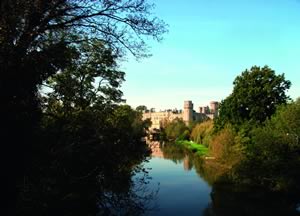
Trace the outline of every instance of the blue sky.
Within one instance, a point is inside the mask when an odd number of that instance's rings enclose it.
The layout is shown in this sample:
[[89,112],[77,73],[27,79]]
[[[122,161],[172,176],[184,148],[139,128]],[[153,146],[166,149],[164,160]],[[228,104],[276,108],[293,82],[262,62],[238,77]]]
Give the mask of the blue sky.
[[288,93],[295,100],[300,94],[300,0],[294,0],[211,0],[155,0],[156,7],[154,11],[156,15],[165,21],[169,26],[169,32],[165,36],[163,41],[159,43],[150,40],[148,43],[151,47],[152,57],[138,62],[131,58],[122,64],[121,69],[126,72],[126,80],[121,88],[127,103],[132,106],[145,105],[149,108],[164,109],[183,108],[183,100],[192,100],[195,108],[201,105],[208,105],[211,100],[219,101],[226,98],[232,91],[234,78],[246,69],[254,65],[262,66],[268,65],[279,74],[285,73],[285,77],[293,83]]

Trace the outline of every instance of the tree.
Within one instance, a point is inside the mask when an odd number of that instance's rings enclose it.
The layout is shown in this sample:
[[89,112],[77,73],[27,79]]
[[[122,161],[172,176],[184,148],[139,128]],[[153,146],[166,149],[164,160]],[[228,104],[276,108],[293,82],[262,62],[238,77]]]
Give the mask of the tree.
[[275,71],[266,66],[262,67],[254,66],[249,70],[245,70],[241,75],[237,76],[233,83],[234,85],[233,92],[226,99],[222,101],[219,112],[219,116],[215,122],[216,128],[222,128],[227,123],[234,125],[240,125],[248,122],[249,125],[261,124],[263,122],[273,114],[274,114],[278,105],[286,103],[289,98],[286,94],[286,90],[290,89],[291,82],[285,79],[284,74],[276,75]]
[[210,120],[200,123],[196,124],[193,128],[191,134],[191,139],[195,142],[199,144],[202,144],[208,146],[211,139],[211,137],[213,126],[213,122]]
[[[93,79],[100,70],[92,71],[85,65],[78,67],[79,63],[89,62],[85,58],[91,56],[78,56],[78,47],[82,43],[89,44],[96,40],[99,49],[119,57],[124,56],[128,51],[138,58],[148,56],[147,47],[144,39],[151,37],[155,40],[160,40],[162,35],[166,31],[165,24],[151,13],[153,6],[148,4],[146,0],[101,0],[97,1],[87,0],[55,0],[51,1],[37,0],[1,0],[0,5],[0,64],[2,75],[0,81],[0,96],[2,100],[1,113],[1,121],[5,128],[1,131],[3,159],[7,165],[3,171],[8,178],[15,179],[21,186],[24,178],[24,173],[30,172],[33,156],[37,156],[41,147],[35,144],[41,130],[39,122],[43,115],[41,107],[41,96],[40,86],[51,77],[55,83],[60,79],[65,82],[69,81],[77,87],[75,96],[73,91],[68,92],[62,85],[55,85],[57,88],[45,106],[51,105],[57,110],[69,106],[77,109],[79,107],[84,108],[89,103],[95,102],[89,79]],[[110,88],[102,87],[99,91],[112,98],[96,97],[98,101],[117,101],[121,93],[117,88],[123,79],[123,73],[111,72],[111,77],[105,77],[107,74],[101,74],[109,84]],[[79,112],[69,120],[74,120],[72,127],[68,128],[71,123],[61,122],[62,127],[67,130],[76,128],[82,132],[86,129],[92,133],[92,128],[88,128],[89,124],[93,118],[93,114],[89,109],[89,112]],[[107,114],[101,105],[98,109],[104,111],[97,116],[101,120]],[[13,184],[12,188],[16,188],[14,182],[7,178],[7,184]],[[88,133],[84,137],[75,136],[73,140],[81,141]],[[77,85],[80,79],[87,81],[84,85]],[[88,70],[88,78],[81,73],[86,69]],[[78,70],[74,73],[72,66],[74,62]],[[58,98],[62,91],[66,98]],[[57,121],[51,118],[56,126]],[[105,53],[101,53],[101,60]],[[83,87],[85,92],[79,90]],[[8,194],[14,194],[10,190]],[[13,202],[11,209],[15,207]],[[87,122],[83,121],[88,117]],[[105,72],[109,72],[109,68]]]
[[230,125],[226,125],[220,132],[213,137],[209,145],[210,154],[215,157],[219,160],[229,168],[231,169],[233,166],[239,164],[241,161],[243,156],[242,153],[242,149],[238,138],[238,134],[232,129]]
[[147,107],[144,105],[140,105],[136,107],[136,111],[143,112],[147,111]]
[[[4,133],[8,138],[12,136],[11,131],[17,131],[21,134],[24,127],[30,128],[30,125],[34,125],[34,119],[38,119],[39,104],[38,87],[47,79],[70,64],[73,57],[70,53],[70,45],[78,44],[84,40],[89,41],[94,38],[102,41],[104,45],[109,47],[115,55],[121,56],[128,51],[137,57],[147,56],[147,47],[144,39],[150,37],[159,40],[166,31],[165,24],[151,13],[153,6],[145,0],[104,0],[96,1],[88,0],[84,1],[76,0],[59,0],[49,1],[37,0],[33,2],[29,0],[3,0],[0,4],[0,62],[2,74],[0,82],[0,92],[3,104],[1,113],[9,113],[2,117],[7,129]],[[29,134],[33,129],[27,130],[23,134]],[[78,39],[78,35],[85,36]]]
[[[30,166],[30,170],[26,174],[26,183],[18,186],[23,189],[19,198],[20,206],[16,209],[23,215],[32,215],[33,213],[42,212],[46,215],[51,215],[58,212],[65,214],[80,215],[90,213],[87,215],[95,215],[97,211],[102,211],[102,205],[108,204],[107,208],[114,209],[114,206],[109,206],[109,202],[113,203],[117,202],[113,196],[117,196],[120,192],[126,194],[127,190],[130,190],[131,178],[137,164],[141,163],[148,154],[146,143],[141,141],[141,137],[145,135],[146,123],[142,119],[141,113],[137,112],[127,105],[112,105],[108,104],[104,105],[90,105],[84,109],[77,109],[77,107],[69,109],[67,115],[60,110],[62,105],[60,102],[58,110],[52,109],[47,111],[47,115],[44,115],[44,119],[43,128],[39,145],[35,148],[36,154],[34,154],[32,160],[34,164]],[[43,188],[48,188],[48,190],[43,190]]]
[[[88,0],[84,1],[76,0],[61,0],[49,1],[37,0],[33,2],[29,0],[19,0],[15,1],[7,0],[3,0],[0,6],[0,44],[1,48],[0,55],[0,63],[3,74],[0,81],[0,89],[5,111],[14,110],[16,106],[20,106],[20,109],[25,111],[25,116],[38,106],[37,95],[38,91],[37,87],[50,76],[56,73],[67,65],[72,57],[68,55],[69,44],[77,44],[85,40],[89,41],[92,38],[96,38],[112,49],[115,55],[119,56],[123,54],[128,50],[134,55],[138,57],[147,56],[146,47],[143,37],[152,37],[157,40],[160,40],[162,35],[165,31],[165,24],[157,18],[152,16],[151,11],[154,6],[149,4],[144,0],[114,0],[110,1],[106,0],[94,1]],[[77,35],[84,35],[84,38],[78,38]]]
[[75,110],[82,110],[97,105],[112,104],[122,102],[122,93],[119,88],[124,80],[124,72],[118,70],[116,60],[116,56],[113,55],[110,49],[106,48],[101,41],[94,39],[90,43],[84,42],[80,45],[73,48],[77,54],[77,58],[72,60],[72,64],[64,69],[64,70],[50,77],[46,82],[47,87],[50,87],[52,91],[46,94],[46,99],[51,101],[55,100],[61,102],[61,105],[66,112],[71,112]]
[[[105,194],[110,188],[117,188],[123,191],[129,186],[133,165],[142,161],[147,152],[147,146],[141,141],[141,137],[145,136],[145,131],[149,125],[149,121],[143,121],[141,112],[133,110],[129,105],[117,105],[122,100],[119,88],[124,78],[124,73],[117,69],[116,58],[108,48],[98,45],[102,42],[95,39],[89,43],[84,43],[72,48],[77,57],[73,59],[72,64],[50,78],[46,84],[53,90],[46,94],[44,98],[45,104],[39,137],[43,144],[35,146],[36,153],[32,158],[36,165],[31,167],[30,171],[25,174],[27,181],[30,185],[30,189],[22,190],[22,197],[30,197],[31,201],[26,204],[25,199],[20,199],[24,207],[17,209],[25,214],[29,205],[35,205],[47,212],[51,209],[55,211],[60,211],[57,205],[63,206],[67,203],[60,201],[70,193],[82,198],[74,198],[72,203],[77,202],[93,205],[96,201],[101,205],[111,201]],[[94,210],[84,205],[73,206],[70,208],[65,208],[64,212],[69,212],[92,211]],[[46,208],[36,204],[36,197],[43,202],[48,204]],[[43,192],[42,187],[51,188],[54,192]],[[31,179],[43,179],[42,183],[36,183]],[[48,182],[56,182],[56,184],[48,184]],[[99,197],[93,195],[96,191]],[[38,170],[43,170],[42,174]]]
[[252,136],[251,144],[248,145],[246,151],[247,160],[242,165],[239,171],[240,176],[250,180],[254,183],[264,185],[272,189],[277,190],[295,188],[299,189],[298,183],[300,178],[299,174],[300,160],[300,145],[299,141],[300,131],[300,100],[284,105],[283,105],[278,108],[276,112],[270,119],[266,121],[265,125],[256,128],[251,131],[251,138]]
[[173,140],[178,139],[176,138],[188,139],[189,135],[189,130],[188,128],[182,119],[175,118],[173,121],[167,124],[164,130],[165,130],[166,136],[168,139]]

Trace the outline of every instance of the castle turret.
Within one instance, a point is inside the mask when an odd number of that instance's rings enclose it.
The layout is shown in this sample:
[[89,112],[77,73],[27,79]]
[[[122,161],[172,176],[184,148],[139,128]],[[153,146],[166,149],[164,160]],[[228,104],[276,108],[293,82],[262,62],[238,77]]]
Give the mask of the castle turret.
[[217,116],[218,114],[218,109],[219,103],[216,101],[211,101],[210,104],[210,113],[213,114],[215,115],[213,116]]
[[183,120],[184,122],[188,123],[192,121],[193,121],[193,105],[192,101],[186,101],[185,100],[184,105]]
[[199,113],[203,113],[204,111],[203,112],[203,107],[199,107]]
[[209,107],[207,106],[201,106],[203,107],[199,107],[199,113],[206,114],[210,113],[209,112]]

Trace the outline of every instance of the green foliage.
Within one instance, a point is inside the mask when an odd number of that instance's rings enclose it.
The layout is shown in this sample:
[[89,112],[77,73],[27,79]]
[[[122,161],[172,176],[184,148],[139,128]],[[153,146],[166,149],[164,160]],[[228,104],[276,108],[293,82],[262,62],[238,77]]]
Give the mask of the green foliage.
[[208,146],[211,139],[213,126],[213,121],[209,120],[202,123],[194,125],[196,126],[192,129],[191,135],[191,139],[195,142],[199,144],[204,144],[202,145]]
[[188,140],[190,137],[190,132],[187,128],[180,137],[179,135],[179,138],[177,139],[182,140]]
[[[102,201],[97,202],[96,198],[103,194],[106,183],[111,186],[113,177],[118,176],[124,187],[128,189],[133,165],[145,156],[146,147],[140,141],[144,130],[144,126],[139,114],[129,108],[116,106],[122,101],[122,93],[119,88],[124,79],[124,72],[119,71],[116,64],[118,58],[129,52],[138,58],[148,56],[147,46],[143,39],[151,37],[155,40],[161,40],[162,34],[166,32],[165,24],[151,13],[153,6],[142,0],[103,1],[57,0],[50,1],[38,0],[33,1],[25,0],[2,0],[0,4],[0,62],[2,75],[0,82],[2,105],[3,140],[9,140],[1,147],[8,157],[3,160],[13,162],[3,173],[17,183],[12,189],[18,188],[17,200],[18,215],[60,215],[95,215],[95,203],[99,207]],[[13,214],[16,207],[14,202],[9,211]],[[40,87],[46,84],[51,90]]]
[[145,130],[149,123],[148,121],[144,121],[143,122],[141,113],[134,110],[128,105],[120,105],[114,109],[112,117],[107,120],[112,123],[113,128],[118,128],[120,134],[121,132],[123,136],[125,134],[127,134],[125,135],[133,138],[131,139],[138,139],[146,135],[144,130]]
[[289,98],[286,94],[286,90],[290,88],[291,83],[285,79],[284,74],[275,76],[275,72],[266,66],[262,68],[254,66],[249,71],[247,70],[235,79],[233,93],[221,103],[218,119],[214,121],[215,134],[209,146],[209,152],[227,166],[236,168],[227,172],[226,176],[237,183],[245,183],[253,185],[262,185],[273,190],[279,190],[300,189],[297,183],[300,179],[298,171],[300,166],[300,146],[299,142],[300,128],[300,104],[299,99],[295,102],[287,104]]
[[[97,106],[89,107],[83,110],[71,112],[67,115],[47,115],[43,120],[43,129],[40,134],[42,146],[35,146],[39,153],[32,158],[35,164],[31,169],[28,181],[30,185],[29,189],[22,194],[25,197],[30,197],[31,201],[26,204],[25,209],[29,206],[38,206],[47,211],[51,208],[58,210],[55,206],[59,205],[65,206],[68,200],[64,201],[63,198],[72,194],[75,203],[97,202],[102,205],[108,202],[113,201],[103,197],[103,192],[108,190],[114,193],[125,192],[129,190],[131,178],[133,172],[132,168],[141,162],[148,153],[147,147],[145,143],[141,142],[141,137],[145,135],[144,130],[144,122],[142,121],[140,113],[136,112],[127,105],[110,107],[106,106],[101,107]],[[45,207],[39,206],[35,197],[48,205]],[[64,207],[63,212],[69,212],[74,210]],[[40,179],[40,184],[33,181],[34,177]],[[42,191],[43,186],[50,189],[47,191]],[[98,196],[92,196],[97,192]],[[73,206],[74,209],[79,209]]]
[[136,111],[142,112],[146,112],[148,110],[146,106],[144,105],[140,105],[136,107]]
[[47,99],[52,100],[54,99],[60,102],[64,110],[67,112],[75,110],[82,110],[90,106],[94,106],[98,104],[108,104],[121,102],[122,92],[118,89],[124,79],[124,72],[119,71],[117,70],[116,57],[112,55],[111,50],[103,46],[100,41],[93,40],[91,43],[83,43],[74,50],[78,53],[77,58],[72,60],[72,64],[59,73],[56,74],[47,80],[47,86],[53,89],[51,92],[47,94]]
[[188,138],[189,134],[189,130],[188,128],[182,119],[180,119],[176,118],[171,122],[167,124],[164,130],[166,135],[166,138],[170,140],[174,140],[180,138],[178,139],[183,139]]
[[227,126],[217,133],[213,138],[209,145],[209,151],[210,155],[214,156],[216,159],[225,164],[230,168],[241,162],[243,155],[243,148],[241,144],[242,137],[240,137],[230,125],[227,125]]
[[[134,110],[129,105],[115,105],[122,100],[119,88],[125,74],[116,69],[116,57],[104,46],[83,43],[82,46],[77,46],[75,50],[78,54],[78,58],[74,59],[74,63],[63,71],[53,76],[48,82],[48,86],[53,90],[43,97],[45,103],[41,127],[39,135],[43,145],[38,156],[34,158],[35,161],[47,160],[32,169],[30,175],[44,180],[47,183],[39,184],[32,183],[32,188],[24,196],[39,196],[32,191],[35,190],[39,191],[41,187],[48,187],[52,190],[41,194],[49,198],[42,200],[49,206],[55,206],[59,200],[70,193],[74,196],[79,198],[73,198],[78,202],[91,202],[85,198],[96,192],[100,195],[92,199],[100,205],[107,205],[108,200],[102,197],[105,190],[113,190],[119,192],[129,190],[132,172],[132,168],[143,160],[148,153],[146,144],[140,141],[145,134],[146,127],[149,126],[149,121],[143,122],[141,113]],[[41,169],[46,172],[58,174],[45,176],[37,171]],[[46,181],[58,183],[50,186]],[[93,182],[94,187],[89,186]],[[63,211],[71,211],[66,209]]]
[[233,81],[234,86],[232,94],[222,101],[220,106],[219,115],[215,122],[215,128],[218,130],[224,127],[227,122],[237,127],[245,123],[252,126],[263,123],[266,119],[271,117],[275,112],[278,105],[286,103],[289,98],[286,94],[286,90],[290,88],[291,84],[290,81],[285,80],[284,74],[280,75],[276,75],[274,71],[267,66],[261,67],[254,66],[250,70],[246,70]]
[[240,171],[244,178],[251,179],[252,182],[265,185],[275,190],[281,190],[297,186],[300,179],[298,171],[300,166],[300,145],[299,141],[300,131],[300,103],[299,100],[290,104],[281,106],[272,118],[265,123],[265,126],[258,127],[252,131],[252,142],[247,147],[247,159],[242,166]]
[[194,153],[195,153],[200,156],[202,155],[206,155],[208,152],[208,148],[203,145],[186,140],[177,140],[176,143],[178,145],[184,146],[186,148]]

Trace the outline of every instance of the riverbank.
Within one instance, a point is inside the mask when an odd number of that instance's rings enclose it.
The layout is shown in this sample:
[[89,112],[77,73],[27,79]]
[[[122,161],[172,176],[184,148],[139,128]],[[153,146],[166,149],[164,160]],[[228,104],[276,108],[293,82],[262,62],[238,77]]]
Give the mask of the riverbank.
[[183,146],[185,148],[200,156],[204,156],[208,154],[208,148],[206,146],[196,143],[192,141],[184,140],[176,140],[175,143],[177,145]]

